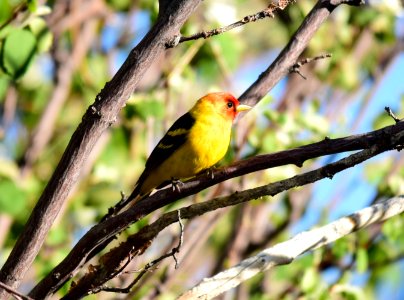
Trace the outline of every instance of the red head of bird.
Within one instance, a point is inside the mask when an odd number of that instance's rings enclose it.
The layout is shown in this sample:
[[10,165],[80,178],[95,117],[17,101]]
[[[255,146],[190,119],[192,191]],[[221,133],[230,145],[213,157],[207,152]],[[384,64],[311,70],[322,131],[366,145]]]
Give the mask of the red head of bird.
[[223,92],[218,92],[216,93],[210,93],[199,99],[191,111],[196,111],[200,114],[209,115],[215,115],[220,116],[225,119],[229,121],[233,121],[235,119],[239,112],[248,110],[252,107],[240,104],[238,100],[234,96],[229,93]]

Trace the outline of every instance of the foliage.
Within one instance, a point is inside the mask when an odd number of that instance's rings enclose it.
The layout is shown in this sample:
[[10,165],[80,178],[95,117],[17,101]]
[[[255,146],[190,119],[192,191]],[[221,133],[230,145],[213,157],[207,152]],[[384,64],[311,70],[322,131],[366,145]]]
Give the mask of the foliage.
[[[108,1],[97,10],[88,9],[86,17],[69,23],[69,18],[83,8],[72,5],[64,12],[59,0],[42,5],[35,1],[28,2],[0,0],[0,224],[7,224],[0,231],[0,265],[4,262],[31,211],[58,162],[72,133],[98,92],[116,71],[135,43],[141,39],[156,19],[158,8],[147,1]],[[313,5],[313,1],[302,0],[295,3],[271,19],[265,19],[209,39],[184,43],[171,50],[154,63],[121,113],[119,119],[98,143],[69,199],[35,263],[34,280],[37,281],[62,259],[80,237],[120,199],[120,190],[129,194],[141,171],[148,155],[171,123],[191,107],[196,99],[209,91],[230,90],[237,96],[253,82],[283,47]],[[387,72],[399,62],[398,40],[403,38],[394,29],[403,22],[384,0],[377,5],[338,8],[331,19],[316,33],[304,55],[310,57],[329,52],[333,57],[303,66],[302,73],[308,78],[306,82],[296,74],[291,74],[252,111],[237,123],[230,151],[222,164],[254,155],[278,151],[333,137],[365,132],[393,122],[382,109],[390,105],[398,116],[404,116],[403,95],[379,96],[377,90],[399,89]],[[332,179],[333,189],[321,182],[285,193],[268,200],[253,201],[242,207],[229,208],[217,214],[215,219],[203,216],[186,224],[185,246],[190,248],[180,253],[181,267],[174,272],[172,262],[167,262],[153,274],[155,282],[145,280],[141,294],[151,294],[167,289],[175,296],[204,276],[249,256],[262,246],[279,242],[296,232],[331,219],[387,196],[403,194],[404,162],[402,156],[390,153],[356,168]],[[378,298],[380,286],[392,284],[397,291],[403,270],[404,237],[401,232],[404,216],[398,216],[379,226],[374,226],[336,242],[333,246],[308,255],[288,266],[278,268],[241,286],[235,293],[248,295],[252,299],[289,299],[300,297],[311,299],[349,299]],[[255,1],[204,1],[182,30],[184,35],[228,24],[264,8],[265,2]],[[310,161],[301,168],[285,166],[236,179],[173,205],[181,206],[233,191],[282,179],[328,162],[328,158]],[[174,226],[160,233],[156,243],[130,269],[139,269],[174,245],[178,233]],[[33,160],[27,155],[36,142],[30,139],[41,121],[47,122],[45,110],[60,101],[50,113],[58,117],[49,126],[50,136]],[[118,286],[125,285],[134,275],[126,274],[110,283]],[[120,240],[146,224],[145,220],[120,236]],[[196,239],[192,231],[201,234]]]

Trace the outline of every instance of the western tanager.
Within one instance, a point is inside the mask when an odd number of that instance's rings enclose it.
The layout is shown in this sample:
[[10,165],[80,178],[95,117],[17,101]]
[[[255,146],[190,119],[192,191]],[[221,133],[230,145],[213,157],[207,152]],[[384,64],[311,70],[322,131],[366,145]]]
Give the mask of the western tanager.
[[221,92],[208,94],[198,100],[194,106],[186,113],[179,118],[170,128],[154,149],[146,162],[145,169],[139,178],[135,186],[133,193],[128,197],[127,201],[133,203],[149,195],[153,189],[161,187],[175,180],[190,178],[202,171],[211,167],[224,157],[229,146],[231,134],[231,129],[233,121],[239,112],[252,108],[246,105],[240,105],[238,100],[235,97],[228,93]]

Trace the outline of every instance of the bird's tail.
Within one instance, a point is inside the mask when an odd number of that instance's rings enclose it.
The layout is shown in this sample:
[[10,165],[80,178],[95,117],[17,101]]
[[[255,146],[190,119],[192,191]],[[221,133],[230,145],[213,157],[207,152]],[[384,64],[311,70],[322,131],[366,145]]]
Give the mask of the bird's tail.
[[141,184],[137,183],[133,191],[125,201],[127,207],[129,208],[134,206],[137,202],[146,197],[149,195],[150,195],[151,191],[147,193],[142,192],[141,189]]
[[131,202],[140,196],[140,189],[139,185],[136,185],[134,189],[127,199],[126,200],[127,203]]
[[141,192],[141,185],[137,183],[134,189],[127,199],[124,201],[128,204],[130,204],[130,207],[134,205],[134,203],[138,202],[142,197]]

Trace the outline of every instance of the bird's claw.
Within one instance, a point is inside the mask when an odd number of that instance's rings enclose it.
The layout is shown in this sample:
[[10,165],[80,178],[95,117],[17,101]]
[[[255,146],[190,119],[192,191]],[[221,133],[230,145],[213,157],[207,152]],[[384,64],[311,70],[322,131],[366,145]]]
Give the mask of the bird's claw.
[[215,168],[213,167],[211,167],[206,170],[208,178],[209,177],[211,177],[212,181],[214,178],[214,170]]
[[178,191],[176,192],[181,192],[180,187],[180,186],[184,184],[180,179],[172,178],[171,181],[172,186],[172,190],[173,192]]

